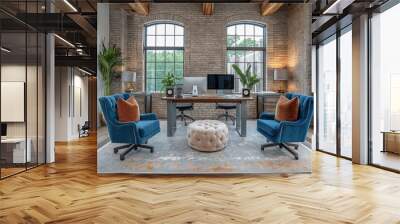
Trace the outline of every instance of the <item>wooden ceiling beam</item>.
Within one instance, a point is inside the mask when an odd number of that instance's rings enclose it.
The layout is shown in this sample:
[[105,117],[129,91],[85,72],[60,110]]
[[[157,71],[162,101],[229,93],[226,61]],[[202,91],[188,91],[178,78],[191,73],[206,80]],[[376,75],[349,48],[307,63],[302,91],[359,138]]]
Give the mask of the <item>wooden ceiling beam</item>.
[[213,15],[214,11],[214,3],[203,3],[202,6],[203,15],[209,16]]
[[130,8],[135,12],[139,14],[144,16],[148,16],[150,11],[149,7],[149,3],[147,2],[140,2],[138,1],[134,3],[129,3]]
[[273,14],[279,10],[284,4],[285,3],[269,3],[268,1],[264,1],[261,5],[260,10],[260,14],[263,16],[268,16]]

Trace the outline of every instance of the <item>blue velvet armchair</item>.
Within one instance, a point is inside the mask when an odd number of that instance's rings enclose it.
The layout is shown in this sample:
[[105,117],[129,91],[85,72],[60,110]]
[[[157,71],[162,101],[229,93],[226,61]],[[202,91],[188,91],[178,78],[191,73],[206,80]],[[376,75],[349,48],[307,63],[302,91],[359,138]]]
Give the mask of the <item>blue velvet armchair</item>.
[[112,143],[121,143],[126,145],[119,146],[114,149],[114,153],[118,153],[119,150],[125,148],[129,148],[120,155],[120,160],[124,160],[126,155],[132,150],[138,150],[138,148],[143,148],[150,149],[150,152],[153,153],[154,147],[149,145],[146,145],[148,140],[158,133],[160,132],[160,125],[159,121],[154,113],[141,114],[139,121],[135,122],[119,122],[117,116],[116,107],[116,102],[119,98],[128,99],[130,96],[130,94],[125,93],[123,94],[117,94],[110,96],[105,96],[99,98],[100,105],[106,122],[110,138]]
[[286,96],[289,100],[290,99],[297,97],[299,98],[299,119],[296,121],[283,121],[281,122],[274,119],[274,114],[265,112],[260,115],[260,119],[257,120],[257,131],[267,138],[268,141],[273,143],[269,143],[261,145],[261,151],[268,147],[278,146],[286,149],[294,156],[297,161],[298,157],[298,154],[296,150],[298,149],[298,145],[292,143],[299,142],[304,142],[313,116],[313,97],[309,96],[295,94],[291,93],[287,93]]

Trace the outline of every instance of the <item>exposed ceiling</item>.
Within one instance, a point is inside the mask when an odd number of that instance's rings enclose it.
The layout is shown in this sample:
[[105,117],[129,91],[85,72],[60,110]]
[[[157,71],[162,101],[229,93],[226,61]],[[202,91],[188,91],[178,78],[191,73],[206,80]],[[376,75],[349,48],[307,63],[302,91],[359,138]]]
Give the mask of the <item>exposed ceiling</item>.
[[[17,38],[12,41],[7,41],[9,46],[16,50],[10,53],[10,55],[24,53],[19,50],[25,47],[25,43],[18,40],[20,35],[16,33],[23,31],[28,27],[35,31],[44,32],[51,32],[56,34],[55,41],[56,65],[72,65],[87,68],[87,70],[96,71],[96,52],[97,0],[46,0],[37,0],[33,1],[19,0],[0,0],[0,20],[3,33],[7,33],[4,38],[12,38],[13,35]],[[36,49],[28,45],[28,56],[31,49]]]
[[389,0],[321,0],[311,0],[313,11],[312,31],[313,39],[313,43],[315,44],[328,37],[335,33],[337,29],[343,28],[351,23],[353,17],[356,17],[363,13],[373,10]]

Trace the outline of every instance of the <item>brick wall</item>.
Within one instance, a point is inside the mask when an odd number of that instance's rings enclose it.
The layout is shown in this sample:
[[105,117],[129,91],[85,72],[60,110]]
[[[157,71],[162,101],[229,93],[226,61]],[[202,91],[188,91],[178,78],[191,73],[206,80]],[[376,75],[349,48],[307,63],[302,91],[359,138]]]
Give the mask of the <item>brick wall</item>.
[[310,4],[297,4],[289,6],[288,10],[288,66],[289,74],[288,91],[292,92],[296,92],[308,95],[312,95],[311,92],[311,40],[312,42],[311,33],[311,21],[312,13]]
[[[128,6],[121,4],[111,4],[110,11],[110,44],[114,44],[121,48],[124,58],[125,69],[135,71],[137,75],[136,91],[144,91],[144,65],[143,42],[144,24],[158,20],[172,20],[183,24],[185,28],[185,39],[184,72],[185,76],[204,76],[208,73],[226,73],[226,24],[242,20],[251,20],[266,24],[267,34],[266,43],[267,49],[266,66],[267,90],[276,90],[277,82],[273,81],[272,68],[288,66],[288,23],[290,16],[287,12],[300,10],[291,6],[285,6],[273,15],[264,17],[260,15],[259,3],[238,3],[234,4],[224,3],[215,4],[215,13],[211,16],[203,16],[200,3],[151,3],[150,8],[150,15],[142,16],[131,12],[127,13]],[[195,110],[190,112],[196,118],[215,118],[217,114],[223,112],[214,109],[216,104],[200,104],[195,106]],[[166,104],[160,98],[160,94],[154,94],[153,99],[153,111],[164,119],[166,111]],[[121,92],[120,78],[115,78],[112,85],[112,92]],[[256,118],[256,101],[249,103],[249,117]],[[274,109],[274,103],[270,101],[268,110]],[[271,97],[272,101],[277,100]],[[300,16],[300,20],[304,19]]]

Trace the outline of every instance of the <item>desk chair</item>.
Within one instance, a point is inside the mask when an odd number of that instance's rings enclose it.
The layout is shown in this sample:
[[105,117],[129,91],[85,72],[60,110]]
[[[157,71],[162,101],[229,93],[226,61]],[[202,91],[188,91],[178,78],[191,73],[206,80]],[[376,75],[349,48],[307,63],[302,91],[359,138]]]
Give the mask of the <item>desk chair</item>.
[[229,117],[232,121],[234,126],[235,124],[236,117],[228,113],[230,109],[231,110],[236,110],[237,106],[236,104],[223,104],[217,103],[216,105],[216,109],[220,109],[224,110],[224,113],[217,116],[217,119],[225,118],[225,121],[227,121]]
[[154,150],[153,146],[147,145],[148,140],[160,132],[160,123],[155,113],[140,114],[140,120],[135,122],[120,122],[117,118],[117,106],[116,106],[118,98],[128,99],[130,96],[130,94],[124,93],[122,94],[117,94],[110,96],[104,96],[99,98],[100,105],[107,125],[108,131],[109,136],[112,143],[121,143],[126,145],[119,146],[114,148],[115,155],[120,149],[129,148],[120,155],[120,161],[124,160],[126,155],[133,150],[137,150],[141,148],[149,149],[152,154]]
[[90,136],[89,135],[90,126],[89,121],[85,121],[85,122],[81,127],[79,123],[78,126],[79,138],[84,137]]
[[176,105],[177,110],[181,113],[175,117],[178,119],[182,119],[180,120],[183,121],[185,126],[187,126],[187,120],[195,121],[196,120],[192,117],[188,115],[184,114],[184,110],[185,111],[193,110],[193,105],[192,103],[190,104],[180,104]]
[[257,121],[257,131],[267,138],[267,140],[272,142],[261,145],[261,150],[265,150],[263,148],[279,146],[280,148],[284,148],[292,154],[297,161],[298,157],[298,145],[292,143],[299,142],[303,142],[306,140],[307,132],[312,120],[313,114],[313,98],[314,97],[290,93],[286,93],[286,98],[291,99],[298,97],[300,102],[299,109],[299,117],[297,121],[278,121],[274,119],[274,114],[266,112],[262,113]]

